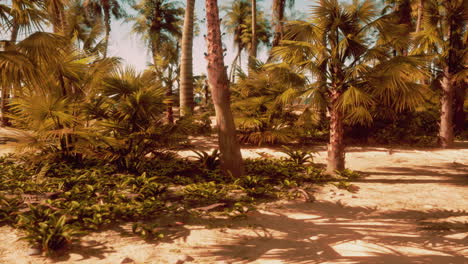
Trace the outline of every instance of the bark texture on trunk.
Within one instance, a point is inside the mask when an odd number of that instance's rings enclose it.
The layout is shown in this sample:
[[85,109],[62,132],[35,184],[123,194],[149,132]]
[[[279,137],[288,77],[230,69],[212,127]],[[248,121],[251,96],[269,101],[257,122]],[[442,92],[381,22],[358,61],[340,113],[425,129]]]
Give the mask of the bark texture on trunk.
[[224,173],[230,173],[235,177],[240,177],[243,173],[243,163],[239,143],[236,136],[236,130],[233,117],[230,106],[230,94],[228,76],[224,65],[219,16],[219,12],[217,0],[206,0],[207,28],[208,33],[207,36],[208,54],[207,58],[208,62],[208,79],[211,89],[213,102],[215,107],[216,117],[218,129],[219,145],[221,156],[221,168]]
[[454,94],[452,77],[448,65],[444,69],[443,76],[441,80],[442,93],[441,97],[440,124],[439,136],[440,144],[442,148],[448,148],[452,146],[454,141],[453,128],[453,100]]
[[110,6],[108,1],[104,1],[103,4],[104,19],[105,25],[105,40],[104,47],[103,58],[106,58],[107,56],[109,41],[111,28],[110,21],[111,20],[110,15]]
[[191,115],[193,110],[194,105],[193,96],[193,64],[192,60],[193,38],[193,32],[194,8],[195,0],[187,0],[186,8],[185,12],[183,33],[182,38],[182,48],[180,70],[180,115],[183,116],[187,115]]
[[285,2],[287,1],[283,0],[274,0],[273,5],[273,16],[274,36],[272,46],[275,47],[279,45],[279,43],[283,37],[283,31],[282,22],[284,18]]
[[257,15],[256,0],[251,0],[252,16],[252,22],[251,26],[252,28],[252,32],[251,47],[249,53],[249,73],[250,73],[254,66],[256,57],[257,57],[257,37],[256,33]]
[[342,93],[335,90],[331,92],[331,100],[329,108],[330,116],[330,135],[328,147],[328,152],[327,173],[334,175],[336,171],[341,171],[345,169],[345,157],[344,134],[344,129],[343,122],[344,116],[338,106],[338,100]]

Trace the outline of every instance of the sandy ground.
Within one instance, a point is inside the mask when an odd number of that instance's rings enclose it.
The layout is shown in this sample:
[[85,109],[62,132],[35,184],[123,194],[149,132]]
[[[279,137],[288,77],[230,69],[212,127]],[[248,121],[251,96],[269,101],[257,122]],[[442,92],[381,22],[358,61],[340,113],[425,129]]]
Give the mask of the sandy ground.
[[[279,201],[261,206],[258,211],[249,213],[247,219],[240,220],[212,219],[171,219],[170,221],[182,221],[184,225],[176,226],[170,225],[162,231],[167,235],[162,241],[148,243],[137,237],[129,235],[129,226],[121,226],[85,236],[81,244],[73,246],[67,254],[52,260],[36,256],[29,256],[29,248],[25,241],[18,241],[18,231],[8,227],[0,227],[0,263],[50,263],[117,264],[128,258],[136,261],[131,263],[341,263],[388,263],[392,264],[415,263],[468,263],[468,191],[468,145],[460,142],[456,148],[448,150],[371,147],[348,147],[346,157],[348,168],[369,173],[367,177],[354,183],[361,188],[357,193],[350,193],[329,185],[317,188],[316,201],[312,203],[301,201]],[[243,149],[243,157],[257,157],[261,155],[282,156],[278,149],[258,148]],[[315,162],[325,162],[325,146],[317,146],[312,149],[318,152]],[[193,139],[195,144],[203,145],[208,149],[216,145],[214,140]],[[13,146],[0,145],[3,153]],[[189,153],[182,151],[182,156]]]

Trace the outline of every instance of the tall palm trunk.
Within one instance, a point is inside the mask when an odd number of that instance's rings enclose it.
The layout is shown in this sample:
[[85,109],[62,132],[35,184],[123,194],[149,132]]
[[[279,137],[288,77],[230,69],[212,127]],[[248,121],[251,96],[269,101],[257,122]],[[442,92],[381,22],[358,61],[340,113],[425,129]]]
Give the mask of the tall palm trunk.
[[251,23],[252,30],[251,28],[252,32],[251,46],[249,54],[249,74],[254,67],[255,61],[255,60],[257,56],[257,37],[256,33],[257,17],[256,0],[251,0],[252,16],[252,25]]
[[345,162],[344,139],[344,129],[343,122],[344,116],[338,105],[338,100],[342,93],[334,89],[331,93],[331,99],[329,107],[330,117],[330,135],[328,147],[328,152],[327,173],[331,174],[335,174],[335,171],[340,171],[345,169]]
[[224,173],[230,173],[235,177],[240,177],[243,173],[243,163],[239,143],[236,136],[236,130],[233,117],[230,106],[230,96],[229,83],[223,59],[223,49],[222,47],[218,5],[216,0],[206,0],[207,31],[208,31],[207,37],[208,53],[207,59],[208,61],[208,79],[211,89],[213,102],[214,104],[218,129],[219,147],[221,154],[221,168]]
[[440,124],[439,136],[440,144],[442,148],[448,148],[452,146],[454,138],[453,131],[453,99],[454,95],[453,86],[452,75],[450,71],[449,66],[444,67],[443,76],[441,82],[442,93],[441,97]]
[[108,0],[104,0],[103,3],[104,20],[105,26],[105,34],[104,45],[103,58],[106,58],[107,56],[109,42],[111,27],[110,8],[109,2]]
[[273,16],[274,36],[272,46],[274,47],[278,46],[280,41],[283,37],[283,31],[282,22],[284,18],[285,2],[287,1],[283,0],[274,0],[273,3]]
[[440,119],[439,138],[439,142],[442,148],[448,148],[452,146],[454,141],[453,112],[454,108],[454,93],[453,68],[456,65],[454,52],[456,43],[454,31],[455,27],[454,24],[457,23],[453,18],[447,17],[447,32],[446,30],[449,49],[447,59],[443,68],[443,75],[441,81],[442,94],[440,99],[441,101]]
[[194,8],[195,0],[187,0],[186,8],[185,12],[183,33],[182,38],[182,45],[180,69],[180,116],[190,115],[192,113],[194,104],[193,97],[193,64],[192,60],[193,38],[194,14]]

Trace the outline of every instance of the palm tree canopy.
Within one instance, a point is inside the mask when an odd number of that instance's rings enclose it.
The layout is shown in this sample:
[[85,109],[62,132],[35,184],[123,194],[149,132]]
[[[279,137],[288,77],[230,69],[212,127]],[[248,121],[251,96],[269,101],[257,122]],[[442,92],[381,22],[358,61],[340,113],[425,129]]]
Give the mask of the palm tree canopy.
[[372,120],[371,108],[379,102],[383,102],[398,110],[416,106],[422,101],[421,86],[415,82],[424,76],[425,72],[423,68],[425,62],[424,57],[416,56],[392,56],[390,52],[386,47],[387,43],[372,37],[373,32],[378,32],[385,39],[391,39],[390,35],[400,29],[386,22],[387,16],[381,16],[373,1],[355,1],[351,4],[341,4],[336,0],[324,0],[311,8],[311,17],[309,21],[294,21],[287,24],[284,40],[279,47],[274,48],[273,55],[281,59],[299,70],[309,72],[314,80],[307,91],[302,94],[316,105],[324,105],[319,101],[324,98],[330,100],[333,93],[341,95],[336,102],[351,122],[367,123]]

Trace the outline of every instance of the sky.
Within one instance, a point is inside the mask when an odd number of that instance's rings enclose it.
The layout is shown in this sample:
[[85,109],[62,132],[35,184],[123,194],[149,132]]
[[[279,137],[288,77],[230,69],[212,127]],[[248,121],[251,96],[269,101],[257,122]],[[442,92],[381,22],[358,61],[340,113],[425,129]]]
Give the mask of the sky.
[[[131,25],[120,21],[113,21],[109,49],[109,55],[114,56],[121,57],[125,65],[131,65],[138,70],[143,70],[151,60],[146,47],[142,41],[138,36],[131,34]],[[198,75],[206,72],[206,61],[204,55],[206,51],[206,44],[203,37],[206,33],[206,24],[200,24],[200,34],[194,38],[193,59],[194,74]],[[230,65],[235,56],[235,51],[232,38],[226,34],[223,38],[223,44],[227,49],[227,53],[225,59],[225,65]],[[305,15],[309,12],[309,6],[315,3],[313,0],[295,0],[295,4],[293,10],[288,10],[288,13],[297,13]],[[257,3],[265,13],[267,18],[270,18],[272,10],[271,7],[273,0],[261,0]],[[206,17],[204,8],[205,0],[196,0],[196,17],[201,18]],[[259,50],[259,60],[265,60],[267,56],[267,49],[262,46]],[[231,3],[231,0],[219,0],[218,4],[220,7]],[[222,11],[219,17],[223,17]],[[223,26],[220,30],[224,31]],[[243,61],[247,61],[245,58]]]

